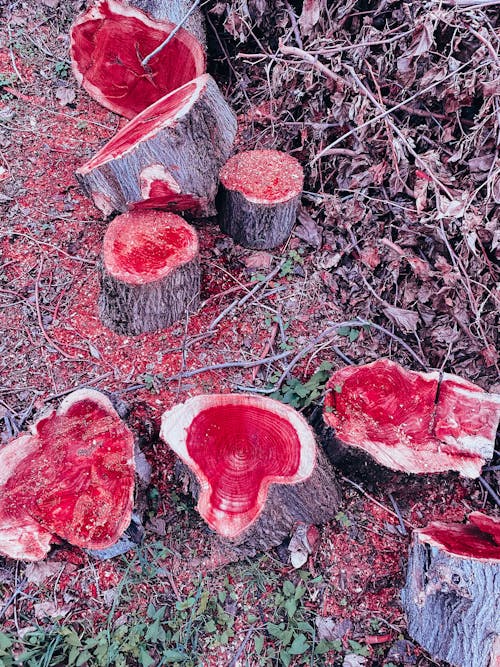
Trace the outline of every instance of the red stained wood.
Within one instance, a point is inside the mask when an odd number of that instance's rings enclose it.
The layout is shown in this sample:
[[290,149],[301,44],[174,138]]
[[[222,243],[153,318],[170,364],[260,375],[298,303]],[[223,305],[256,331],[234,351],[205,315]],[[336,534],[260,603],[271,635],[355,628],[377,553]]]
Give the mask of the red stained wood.
[[275,204],[287,201],[301,194],[303,187],[304,176],[302,167],[298,161],[289,154],[274,150],[254,150],[237,154],[230,158],[221,171],[220,175],[221,183],[229,190],[240,192],[249,202],[261,204]]
[[337,437],[346,444],[363,449],[380,463],[395,470],[416,473],[426,473],[455,470],[468,477],[478,477],[485,460],[492,457],[495,436],[500,418],[500,396],[489,394],[477,386],[456,376],[444,374],[441,380],[438,372],[422,373],[407,370],[392,361],[384,359],[359,367],[346,367],[334,373],[328,383],[324,417],[326,422],[336,430]]
[[298,521],[312,524],[324,521],[333,516],[338,506],[338,492],[332,472],[316,446],[314,435],[306,422],[293,408],[268,398],[242,394],[197,396],[165,413],[162,419],[161,437],[188,467],[194,477],[200,515],[217,534],[237,544],[248,543],[254,548],[265,549],[280,543]]
[[1,470],[0,479],[0,552],[10,557],[28,560],[38,560],[45,556],[53,542],[63,539],[77,546],[96,549],[109,547],[117,541],[130,522],[133,502],[134,474],[133,435],[121,420],[107,398],[98,392],[85,389],[73,393],[64,400],[58,410],[54,410],[38,420],[32,428],[32,433],[21,436],[0,449]]
[[195,230],[176,214],[156,211],[144,211],[127,213],[116,217],[110,224],[104,237],[103,254],[105,270],[116,279],[129,284],[140,285],[163,279],[180,266],[190,262],[198,256],[199,248],[198,237]]
[[469,517],[469,524],[434,522],[425,528],[417,531],[418,539],[423,543],[430,544],[451,555],[482,560],[493,560],[500,563],[500,519],[491,517],[479,512],[473,512]]
[[109,216],[113,211],[144,210],[159,208],[174,211],[188,211],[196,217],[215,214],[214,201],[218,186],[218,173],[231,151],[236,131],[236,118],[224,99],[214,80],[208,75],[203,75],[155,102],[126,125],[88,162],[76,171],[76,176],[85,191],[104,214]]
[[115,0],[99,0],[77,19],[71,30],[71,52],[73,71],[76,79],[93,98],[109,109],[128,118],[132,118],[157,100],[203,73],[206,66],[204,49],[194,36],[181,27],[166,47],[145,66],[140,63],[148,55],[173,31],[175,24],[168,21],[155,20],[136,8]]

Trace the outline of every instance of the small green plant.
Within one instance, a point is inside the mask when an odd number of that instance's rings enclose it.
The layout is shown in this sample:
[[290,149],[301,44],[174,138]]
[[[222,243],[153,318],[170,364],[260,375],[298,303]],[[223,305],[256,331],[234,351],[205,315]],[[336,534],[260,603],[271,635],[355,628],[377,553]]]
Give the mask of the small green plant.
[[330,376],[332,365],[330,362],[323,362],[318,369],[309,380],[304,383],[292,376],[278,391],[271,394],[271,397],[288,404],[298,409],[307,408],[322,395],[326,384]]
[[304,259],[301,255],[300,249],[298,250],[290,250],[287,258],[283,264],[280,273],[280,277],[286,277],[292,275],[294,272],[295,265],[303,265]]
[[69,75],[70,66],[68,62],[66,61],[59,61],[55,63],[54,68],[56,74],[59,78],[63,79],[67,79]]

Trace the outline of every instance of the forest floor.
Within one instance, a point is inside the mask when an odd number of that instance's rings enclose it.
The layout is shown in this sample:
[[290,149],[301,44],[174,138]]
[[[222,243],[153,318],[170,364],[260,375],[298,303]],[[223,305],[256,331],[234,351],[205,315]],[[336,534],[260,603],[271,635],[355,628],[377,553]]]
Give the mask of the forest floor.
[[[297,360],[277,394],[317,424],[322,390],[330,370],[387,356],[414,370],[436,369],[456,374],[490,391],[500,392],[499,360],[497,355],[500,239],[500,72],[498,7],[462,2],[405,3],[400,0],[290,3],[286,0],[238,0],[205,3],[209,40],[209,69],[239,116],[238,147],[288,150],[306,167],[306,186],[298,224],[286,245],[272,252],[254,252],[235,245],[212,220],[199,222],[203,273],[201,309],[196,314],[165,331],[133,337],[119,336],[104,328],[97,317],[98,262],[107,222],[80,190],[72,173],[125,124],[123,120],[96,104],[73,81],[68,53],[70,25],[85,3],[79,0],[14,1],[1,3],[0,54],[0,437],[4,443],[30,424],[35,414],[80,385],[112,392],[127,402],[154,472],[142,545],[114,559],[99,560],[79,549],[56,546],[44,562],[29,564],[0,559],[0,665],[266,665],[425,666],[438,664],[408,638],[400,600],[412,527],[425,526],[430,520],[463,521],[472,509],[498,515],[498,508],[481,483],[450,474],[410,477],[351,460],[337,468],[344,499],[336,520],[321,527],[319,545],[301,570],[292,569],[286,548],[214,569],[202,559],[208,531],[173,479],[173,456],[156,438],[161,412],[197,393],[271,390],[292,358]],[[350,327],[325,335],[331,324],[360,318],[378,326]],[[492,469],[482,476],[498,494],[499,474]],[[257,283],[261,285],[252,298],[239,303]]]

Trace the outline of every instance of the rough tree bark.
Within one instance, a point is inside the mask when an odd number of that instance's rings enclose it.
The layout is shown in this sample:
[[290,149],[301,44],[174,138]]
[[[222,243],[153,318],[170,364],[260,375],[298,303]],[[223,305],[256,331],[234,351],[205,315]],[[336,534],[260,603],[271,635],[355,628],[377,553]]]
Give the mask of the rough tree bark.
[[219,197],[219,220],[222,231],[228,234],[238,243],[246,247],[257,249],[271,249],[286,242],[295,222],[303,186],[303,169],[296,159],[287,154],[272,150],[255,150],[238,154],[229,159],[220,174],[221,185]]
[[99,0],[75,20],[71,30],[71,53],[73,74],[80,85],[100,104],[127,118],[132,118],[162,97],[207,71],[205,49],[195,37],[183,28],[179,29],[168,44],[144,66],[141,62],[158,47],[172,32],[176,26],[174,22],[156,20],[132,6],[118,0]]
[[224,544],[245,554],[268,550],[288,537],[296,523],[314,524],[323,523],[335,516],[339,503],[339,491],[332,468],[316,444],[312,430],[301,416],[292,408],[274,400],[245,394],[229,395],[198,396],[164,414],[162,420],[161,436],[185,464],[184,476],[190,490],[198,502],[197,508],[200,514]]
[[406,584],[402,594],[403,605],[408,618],[408,629],[410,636],[420,643],[435,659],[443,660],[457,667],[500,667],[500,521],[473,512],[470,516],[471,524],[448,524],[437,522],[414,532],[411,548]]
[[105,234],[101,272],[101,292],[99,300],[99,311],[102,322],[118,334],[134,335],[167,327],[198,307],[199,303],[200,276],[198,239],[196,231],[181,218],[171,213],[149,211],[128,213],[116,217],[109,226]]
[[486,460],[493,456],[495,436],[500,418],[500,396],[488,393],[476,385],[453,375],[410,371],[387,359],[382,359],[367,365],[346,367],[333,373],[327,385],[324,415],[325,422],[335,429],[336,436],[343,444],[363,450],[381,464],[389,468],[409,473],[430,473],[454,470],[467,477],[478,477]]
[[215,215],[214,201],[217,191],[219,170],[231,151],[236,131],[236,118],[224,99],[215,82],[209,75],[203,75],[155,103],[131,121],[87,163],[76,172],[76,176],[85,192],[106,216],[115,211],[124,212],[129,209],[161,208],[172,211],[188,211],[194,217]]

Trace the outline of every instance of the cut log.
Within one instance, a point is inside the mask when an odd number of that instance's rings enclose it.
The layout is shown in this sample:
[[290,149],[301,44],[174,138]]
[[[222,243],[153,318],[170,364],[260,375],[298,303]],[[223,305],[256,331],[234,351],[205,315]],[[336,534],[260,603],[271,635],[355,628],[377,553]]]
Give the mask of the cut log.
[[134,484],[134,437],[119,417],[108,398],[95,390],[83,389],[72,393],[62,402],[59,408],[41,416],[34,425],[30,434],[24,434],[0,448],[0,554],[13,558],[32,561],[44,558],[52,543],[64,540],[76,546],[92,549],[106,548],[116,543],[131,521]]
[[198,236],[195,230],[177,215],[158,211],[129,212],[116,217],[105,232],[101,273],[101,294],[99,300],[100,318],[107,327],[120,334],[135,335],[168,327],[174,322],[197,309],[199,302],[200,276]]
[[195,217],[215,215],[214,201],[217,191],[219,170],[231,151],[236,131],[236,118],[224,99],[215,82],[209,75],[202,75],[155,103],[131,121],[87,163],[76,172],[76,176],[86,193],[104,214],[108,215],[114,211],[124,212],[131,208],[140,209],[156,208],[174,211],[188,211]]
[[295,523],[316,524],[325,522],[335,516],[339,502],[339,492],[332,468],[316,444],[312,430],[298,412],[286,405],[268,398],[242,394],[197,396],[165,413],[162,418],[161,437],[180,458],[189,471],[191,490],[198,501],[197,510],[210,527],[229,546],[242,545],[252,550],[267,550],[281,543],[291,532]]
[[435,372],[425,373],[410,371],[387,359],[381,359],[370,364],[357,367],[347,367],[333,373],[327,385],[324,418],[327,424],[335,429],[337,438],[346,445],[362,449],[385,467],[409,473],[432,473],[455,470],[465,477],[478,477],[484,462],[493,456],[495,436],[500,418],[500,396],[488,393],[476,385],[457,376]]
[[[155,19],[165,21],[169,21],[178,26],[188,14],[193,6],[193,0],[128,0],[128,4],[133,6],[139,9]],[[181,25],[201,43],[206,48],[206,32],[204,14],[198,6]]]
[[407,615],[409,634],[427,650],[434,659],[443,660],[456,667],[500,667],[500,661],[500,520],[491,518],[477,512],[470,515],[471,523],[467,525],[436,522],[423,529],[414,531],[410,555],[406,584],[402,594],[403,605]]
[[285,242],[289,236],[295,222],[303,187],[304,176],[302,167],[297,160],[288,154],[273,150],[255,150],[238,154],[230,158],[221,171],[220,175],[221,185],[219,199],[219,220],[221,229],[242,246],[257,249],[271,249]]
[[78,82],[94,99],[107,108],[127,118],[132,118],[162,97],[205,72],[206,66],[205,50],[196,38],[183,28],[179,29],[168,44],[143,67],[141,61],[166,39],[176,26],[173,22],[155,20],[134,7],[116,0],[99,0],[76,20],[71,29],[71,53],[73,74]]

